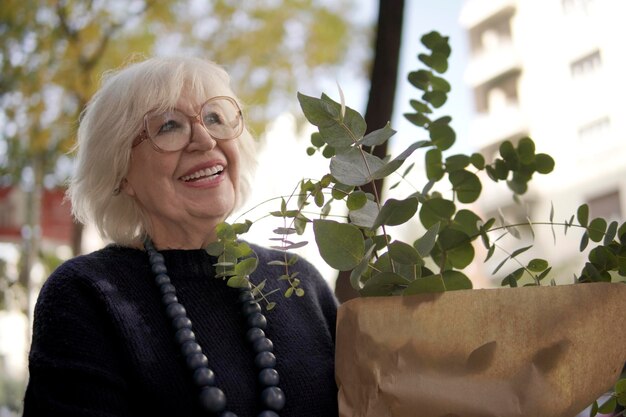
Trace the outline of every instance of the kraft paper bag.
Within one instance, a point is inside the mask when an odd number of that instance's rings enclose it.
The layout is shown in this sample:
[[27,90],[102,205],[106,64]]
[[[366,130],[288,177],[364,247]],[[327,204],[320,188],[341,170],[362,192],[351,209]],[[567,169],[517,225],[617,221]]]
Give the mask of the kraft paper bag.
[[341,417],[494,417],[530,416],[535,417],[573,417],[615,384],[626,361],[626,285],[619,283],[593,283],[546,287],[532,287],[457,291],[411,296],[358,298],[344,303],[338,310],[336,357],[336,378],[339,389],[339,411]]

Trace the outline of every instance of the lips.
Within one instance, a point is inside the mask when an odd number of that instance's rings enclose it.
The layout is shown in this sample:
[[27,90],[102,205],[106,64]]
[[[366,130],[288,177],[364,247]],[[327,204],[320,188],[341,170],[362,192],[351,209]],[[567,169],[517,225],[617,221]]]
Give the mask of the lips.
[[192,182],[197,181],[203,179],[213,179],[218,177],[224,170],[224,166],[221,164],[216,164],[211,166],[207,167],[194,168],[188,173],[180,177],[179,179],[184,182]]

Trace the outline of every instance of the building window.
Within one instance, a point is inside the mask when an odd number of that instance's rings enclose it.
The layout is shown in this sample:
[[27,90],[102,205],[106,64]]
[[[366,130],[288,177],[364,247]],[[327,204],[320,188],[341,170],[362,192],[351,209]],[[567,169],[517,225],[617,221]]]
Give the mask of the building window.
[[594,146],[596,146],[607,142],[610,135],[610,119],[607,117],[603,117],[579,128],[578,135],[580,142]]
[[599,71],[602,66],[602,62],[600,53],[599,49],[571,63],[570,68],[572,76],[576,78],[586,76]]
[[588,14],[590,9],[595,1],[593,0],[562,0],[561,2],[564,13],[567,14],[581,13]]
[[587,203],[589,207],[590,213],[593,218],[600,217],[612,220],[620,220],[622,217],[622,212],[620,200],[620,194],[618,190],[614,190],[614,191],[588,199]]

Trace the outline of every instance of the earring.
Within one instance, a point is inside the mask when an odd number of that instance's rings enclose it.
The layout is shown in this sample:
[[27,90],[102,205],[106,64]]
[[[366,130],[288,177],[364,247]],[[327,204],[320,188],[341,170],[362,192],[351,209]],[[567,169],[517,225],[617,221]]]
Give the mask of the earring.
[[127,183],[127,179],[123,178],[119,185],[113,190],[112,195],[114,196],[118,196],[121,192],[122,187]]

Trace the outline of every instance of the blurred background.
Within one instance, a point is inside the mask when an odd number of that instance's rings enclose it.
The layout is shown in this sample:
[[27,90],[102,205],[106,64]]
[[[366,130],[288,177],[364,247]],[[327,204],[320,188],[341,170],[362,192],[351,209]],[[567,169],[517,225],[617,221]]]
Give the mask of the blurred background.
[[[306,0],[107,0],[5,0],[0,10],[0,298],[0,417],[19,416],[27,374],[27,358],[32,312],[39,288],[53,269],[67,258],[106,246],[94,230],[72,221],[69,204],[63,201],[65,184],[72,171],[72,151],[79,112],[98,86],[101,73],[149,55],[193,54],[222,63],[231,74],[233,87],[245,104],[245,119],[261,143],[257,183],[248,204],[231,218],[257,220],[280,206],[276,196],[289,196],[301,178],[319,178],[327,168],[327,160],[320,156],[306,157],[311,130],[299,112],[295,91],[318,97],[323,91],[338,101],[338,84],[344,92],[347,105],[364,114],[370,129],[381,128],[388,119],[398,132],[388,144],[392,155],[418,139],[426,139],[428,134],[407,122],[401,114],[412,111],[408,101],[420,95],[406,80],[407,72],[421,68],[417,55],[425,50],[418,40],[433,29],[451,38],[452,55],[446,77],[453,89],[439,113],[452,116],[458,139],[452,153],[482,152],[489,160],[503,141],[529,136],[535,140],[538,152],[550,153],[557,162],[552,175],[535,177],[521,203],[513,200],[505,185],[484,183],[483,196],[472,209],[487,217],[501,217],[510,222],[547,221],[552,210],[555,221],[567,221],[580,204],[588,203],[592,215],[623,222],[626,203],[626,107],[620,104],[626,93],[622,78],[626,64],[621,43],[626,34],[622,20],[626,7],[622,0]],[[534,254],[550,260],[554,267],[549,278],[561,283],[571,283],[584,262],[578,250],[579,232],[556,230],[556,245],[550,227],[520,230],[521,243],[534,239]],[[468,270],[476,287],[495,287],[510,270],[503,268],[494,276],[492,272],[504,253],[483,264],[484,252]],[[354,296],[342,278],[324,265],[313,244],[299,250],[320,269],[342,302]],[[416,152],[415,168],[399,188],[384,187],[385,196],[402,196],[424,186],[423,157]],[[260,220],[245,238],[268,246],[274,224]],[[419,225],[413,223],[393,233],[410,238],[419,234]]]

